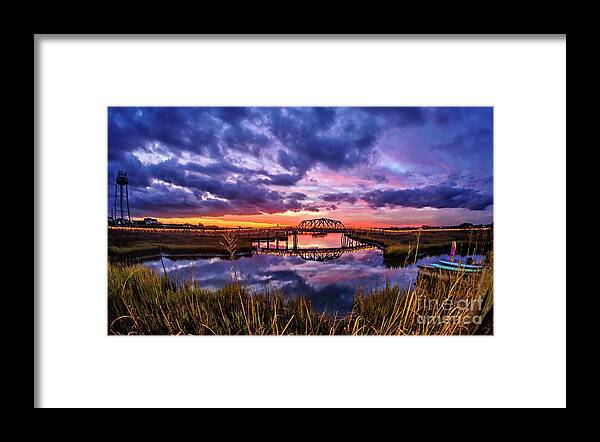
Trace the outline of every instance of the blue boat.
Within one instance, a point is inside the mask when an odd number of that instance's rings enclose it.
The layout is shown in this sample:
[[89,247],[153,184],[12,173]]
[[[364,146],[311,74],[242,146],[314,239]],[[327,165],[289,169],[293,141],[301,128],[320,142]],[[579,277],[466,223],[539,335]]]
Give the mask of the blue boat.
[[482,271],[486,266],[482,264],[468,264],[461,262],[457,262],[442,260],[438,260],[430,265],[418,265],[418,268],[428,271],[440,271],[458,273],[478,273]]
[[484,264],[465,263],[458,261],[460,262],[455,262],[444,260],[438,260],[437,262],[444,265],[454,266],[467,268],[480,269],[486,266],[482,265]]

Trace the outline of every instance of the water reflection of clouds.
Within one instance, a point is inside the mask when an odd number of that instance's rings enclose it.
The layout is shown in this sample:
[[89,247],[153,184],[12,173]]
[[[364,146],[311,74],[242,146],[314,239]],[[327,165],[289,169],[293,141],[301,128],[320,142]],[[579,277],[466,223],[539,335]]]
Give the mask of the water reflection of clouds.
[[[321,236],[314,236],[311,234],[298,234],[297,239],[297,248],[300,249],[325,248],[336,248],[342,246],[342,233],[328,233],[327,235]],[[293,243],[293,236],[289,235],[287,243],[290,248]],[[286,241],[278,241],[279,247],[285,247]],[[275,248],[276,246],[273,239],[271,239],[270,248]],[[266,241],[261,241],[261,247],[266,247],[267,245]],[[258,242],[254,242],[255,246]]]
[[[365,250],[345,254],[340,259],[324,262],[306,261],[297,256],[257,255],[237,259],[234,265],[240,281],[251,290],[255,292],[266,290],[284,290],[287,296],[304,295],[310,299],[316,309],[332,312],[337,311],[341,314],[348,312],[352,307],[354,295],[359,287],[367,291],[377,287],[383,287],[388,279],[392,285],[396,283],[406,288],[416,279],[418,267],[413,263],[403,268],[389,268],[385,266],[381,250]],[[163,261],[168,274],[175,274],[178,279],[194,279],[202,288],[217,289],[231,280],[232,264],[230,260],[220,258],[173,260],[164,257]],[[448,259],[447,255],[423,257],[418,260],[418,264],[429,264],[438,259]],[[158,272],[163,272],[161,261],[157,260],[145,264]]]

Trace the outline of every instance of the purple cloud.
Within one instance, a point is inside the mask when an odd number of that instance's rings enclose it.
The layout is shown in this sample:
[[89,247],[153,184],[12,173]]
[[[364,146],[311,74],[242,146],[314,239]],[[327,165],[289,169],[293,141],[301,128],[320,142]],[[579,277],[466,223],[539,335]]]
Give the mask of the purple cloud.
[[492,194],[482,193],[478,192],[472,189],[446,186],[426,186],[422,188],[395,190],[376,190],[363,194],[362,197],[371,207],[378,208],[388,206],[397,206],[419,208],[429,207],[436,208],[466,208],[472,210],[483,210],[493,204]]
[[[492,205],[492,108],[419,108],[413,107],[341,108],[271,108],[110,107],[108,111],[108,187],[110,208],[114,191],[114,179],[118,170],[127,170],[130,184],[130,201],[134,214],[154,216],[245,215],[291,211],[341,210],[362,200],[372,207],[390,206],[482,209]],[[323,172],[345,177],[345,182],[325,182]],[[356,185],[347,184],[355,179]]]

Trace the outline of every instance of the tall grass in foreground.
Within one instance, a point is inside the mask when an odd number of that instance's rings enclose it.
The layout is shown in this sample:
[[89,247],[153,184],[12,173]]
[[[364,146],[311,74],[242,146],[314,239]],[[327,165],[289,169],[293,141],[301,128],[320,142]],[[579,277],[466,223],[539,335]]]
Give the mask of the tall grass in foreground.
[[194,281],[178,282],[166,275],[160,275],[145,267],[108,263],[108,334],[179,335],[191,334],[240,335],[447,335],[470,334],[477,332],[480,321],[493,306],[493,287],[491,267],[479,275],[459,274],[446,277],[419,277],[412,289],[405,290],[388,282],[384,288],[357,291],[352,310],[347,316],[333,316],[315,311],[307,298],[286,296],[280,291],[268,291],[260,293],[251,293],[232,276],[230,282],[218,290],[209,290],[199,287]]

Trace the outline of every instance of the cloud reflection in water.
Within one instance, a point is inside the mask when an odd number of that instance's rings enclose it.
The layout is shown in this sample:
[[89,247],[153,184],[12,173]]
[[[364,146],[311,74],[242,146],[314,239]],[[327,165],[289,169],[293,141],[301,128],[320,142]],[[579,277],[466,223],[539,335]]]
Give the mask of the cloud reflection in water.
[[[314,307],[320,311],[325,310],[331,313],[345,314],[351,310],[355,293],[359,287],[367,291],[384,286],[388,277],[392,284],[398,283],[405,287],[415,280],[417,273],[417,266],[413,264],[403,268],[386,268],[381,250],[364,250],[345,254],[339,259],[323,262],[307,261],[297,256],[257,255],[242,257],[235,261],[236,270],[243,285],[257,292],[267,289],[282,289],[289,296],[302,294],[311,300]],[[224,285],[231,278],[232,262],[226,259],[215,258],[177,259],[163,258],[166,271],[183,280],[193,278],[203,288],[216,289]],[[447,254],[418,259],[418,264],[429,264],[438,259],[448,259]],[[145,265],[159,272],[163,272],[160,260],[145,262]]]

